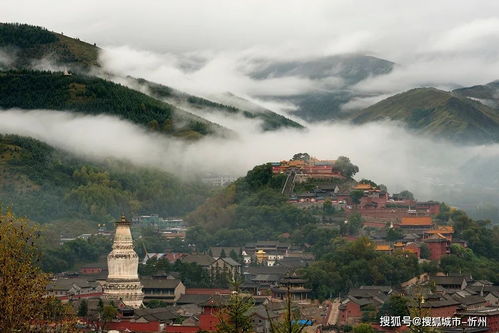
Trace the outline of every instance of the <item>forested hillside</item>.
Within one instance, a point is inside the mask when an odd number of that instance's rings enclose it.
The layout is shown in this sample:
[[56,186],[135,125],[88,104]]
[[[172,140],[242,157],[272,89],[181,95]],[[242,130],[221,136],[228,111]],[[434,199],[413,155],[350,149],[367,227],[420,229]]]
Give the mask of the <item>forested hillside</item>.
[[180,105],[188,110],[201,116],[209,115],[210,113],[223,114],[228,116],[237,115],[250,119],[258,120],[262,122],[261,128],[265,131],[273,130],[285,127],[298,128],[304,128],[301,125],[283,116],[266,109],[262,108],[256,111],[252,109],[224,104],[216,102],[182,92],[173,88],[158,84],[142,79],[137,79],[136,82],[146,88],[149,94],[154,97],[166,101],[171,104],[176,105]]
[[9,59],[8,63],[0,64],[0,68],[22,68],[42,66],[42,61],[45,60],[51,65],[58,65],[73,69],[87,70],[93,66],[98,66],[98,48],[94,45],[50,31],[44,28],[25,24],[9,23],[0,23],[0,46],[6,54]]
[[183,182],[176,177],[165,172],[135,167],[116,161],[97,164],[79,159],[67,153],[55,149],[34,139],[10,135],[1,135],[0,140],[0,201],[5,205],[13,205],[18,215],[26,216],[36,221],[45,222],[61,219],[76,218],[97,221],[111,221],[125,211],[128,215],[157,213],[163,216],[181,216],[193,210],[205,200],[210,192],[209,188],[193,179],[192,182]]
[[87,114],[104,114],[118,117],[163,133],[189,139],[196,139],[208,134],[222,134],[226,132],[219,126],[168,104],[136,91],[115,83],[94,77],[77,74],[67,75],[61,72],[27,71],[23,70],[0,73],[0,108],[7,108],[66,110]]
[[[89,70],[93,67],[100,67],[98,60],[99,49],[94,45],[50,31],[45,28],[23,24],[14,24],[0,23],[0,70],[29,70],[33,69],[70,70],[73,74],[77,73],[81,74],[105,76],[102,72]],[[215,102],[185,93],[172,88],[141,79],[127,78],[138,85],[138,89],[167,104],[159,107],[164,109],[175,108],[177,113],[181,113],[184,108],[200,117],[190,115],[185,119],[179,119],[175,125],[171,121],[165,122],[164,116],[145,114],[143,120],[131,119],[135,121],[151,123],[150,127],[169,133],[186,124],[178,125],[184,122],[195,122],[179,132],[184,137],[196,137],[195,131],[204,135],[211,131],[203,128],[207,123],[203,117],[212,113],[229,115],[240,115],[246,118],[261,121],[262,130],[273,130],[283,127],[291,127],[302,128],[299,124],[285,117],[268,110],[264,110],[257,112]],[[105,96],[98,95],[96,99],[105,98],[108,109],[113,109],[117,115],[130,119],[129,110],[133,110],[137,113],[144,112],[152,113],[158,110],[150,110],[150,101],[138,101],[138,104],[129,102],[134,99],[140,100],[135,92],[134,96],[126,96],[114,86],[112,91]],[[30,95],[20,96],[29,106],[35,102],[40,102],[38,94],[45,95],[49,90],[62,88],[49,83],[44,91],[34,90]],[[64,89],[76,94],[84,95],[95,94],[95,88],[87,86],[88,92],[82,91],[81,82],[73,82],[73,86]],[[68,101],[54,100],[51,105],[77,108],[76,100]],[[18,89],[17,82],[11,80],[1,82],[5,89]],[[102,102],[95,101],[94,109],[101,107]],[[106,85],[97,89],[101,93],[110,86]],[[128,89],[125,94],[129,95],[132,90]],[[54,93],[46,98],[52,99]],[[34,88],[31,84],[26,88]],[[207,127],[214,127],[210,123]],[[79,98],[80,105],[83,99]],[[45,100],[43,104],[48,105]],[[17,100],[15,104],[20,104]]]
[[196,243],[207,246],[215,244],[226,246],[235,246],[248,241],[267,239],[275,239],[282,233],[295,231],[306,225],[317,222],[311,213],[292,206],[281,192],[282,187],[286,179],[286,175],[273,175],[271,165],[265,164],[256,167],[248,172],[246,177],[241,178],[209,199],[186,218],[187,222],[193,227],[188,236]]

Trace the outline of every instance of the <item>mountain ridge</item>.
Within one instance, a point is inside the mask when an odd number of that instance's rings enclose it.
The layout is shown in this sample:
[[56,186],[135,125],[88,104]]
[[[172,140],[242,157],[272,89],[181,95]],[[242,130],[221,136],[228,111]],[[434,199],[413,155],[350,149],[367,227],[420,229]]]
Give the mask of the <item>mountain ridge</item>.
[[[98,54],[100,50],[97,46],[72,38],[50,31],[45,28],[23,24],[0,23],[0,48],[4,50],[5,57],[12,59],[4,60],[3,65],[0,56],[0,69],[6,70],[41,69],[49,68],[61,71],[70,71],[74,74],[84,75],[95,74],[104,79],[114,81],[112,76],[105,72],[92,70],[101,66],[98,60]],[[262,121],[262,130],[274,130],[283,127],[301,128],[301,125],[283,116],[268,110],[258,113],[212,102],[204,98],[185,93],[175,89],[142,79],[137,79],[128,77],[147,88],[138,90],[175,107],[181,113],[189,113],[194,117],[198,117],[200,122],[213,123],[203,117],[203,113],[218,112],[224,114],[240,114],[249,119],[256,119]],[[191,112],[185,108],[190,108]],[[136,90],[132,87],[128,88]]]
[[362,124],[374,121],[381,121],[387,119],[401,122],[409,129],[418,133],[461,142],[478,143],[499,142],[499,112],[477,101],[466,98],[450,92],[432,88],[415,88],[387,98],[367,108],[352,114],[349,118],[355,124]]

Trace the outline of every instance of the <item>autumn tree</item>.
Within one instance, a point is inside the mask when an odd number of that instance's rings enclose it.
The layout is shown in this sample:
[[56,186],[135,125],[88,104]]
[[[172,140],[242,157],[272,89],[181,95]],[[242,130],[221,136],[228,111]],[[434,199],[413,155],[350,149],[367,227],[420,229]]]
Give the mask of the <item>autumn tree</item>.
[[4,216],[0,211],[0,332],[7,332],[20,331],[29,332],[33,323],[42,321],[46,308],[44,298],[48,281],[47,275],[42,272],[38,266],[40,254],[35,242],[39,236],[37,228],[29,223],[26,219],[16,218],[10,210]]

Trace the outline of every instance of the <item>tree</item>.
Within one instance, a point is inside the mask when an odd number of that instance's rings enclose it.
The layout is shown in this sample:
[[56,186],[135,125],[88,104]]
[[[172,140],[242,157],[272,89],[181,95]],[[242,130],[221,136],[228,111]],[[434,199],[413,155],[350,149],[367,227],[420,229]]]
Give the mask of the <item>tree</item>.
[[360,190],[355,190],[350,192],[350,197],[351,197],[354,204],[358,204],[360,203],[360,199],[364,196],[364,192]]
[[220,253],[220,258],[226,258],[227,256],[225,252],[225,250],[223,247]]
[[276,320],[272,319],[270,315],[267,307],[266,306],[267,318],[270,323],[270,333],[301,333],[305,329],[306,325],[299,322],[300,315],[298,311],[293,311],[291,300],[290,286],[288,286],[286,301],[286,309],[283,320]]
[[116,316],[118,312],[116,307],[111,304],[107,305],[103,305],[102,312],[100,312],[101,324],[101,329],[105,329],[107,323],[116,317]]
[[405,190],[395,195],[401,199],[408,200],[415,200],[414,197],[413,193],[407,190]]
[[367,179],[364,178],[360,180],[359,183],[364,184],[368,184],[375,188],[379,187],[378,186],[374,181]]
[[30,331],[30,326],[33,322],[42,320],[46,308],[43,300],[48,282],[47,275],[43,273],[37,265],[40,258],[40,254],[36,244],[39,233],[36,227],[30,224],[24,219],[16,218],[10,210],[3,216],[0,210],[0,314],[0,332],[6,332],[21,331],[26,332]]
[[403,296],[397,295],[393,295],[383,304],[378,315],[378,318],[384,316],[399,316],[401,317],[409,315],[409,311],[408,304],[409,300]]
[[388,192],[387,186],[383,184],[379,184],[378,187],[379,190],[386,192]]
[[400,230],[392,228],[389,228],[387,232],[386,239],[389,241],[395,241],[403,238],[404,236],[404,235]]
[[217,332],[227,333],[252,332],[252,320],[250,312],[254,305],[254,300],[250,297],[242,296],[235,292],[230,297],[228,303],[223,307],[219,314],[219,318],[220,322],[217,326]]
[[233,259],[235,261],[240,263],[242,262],[241,257],[241,255],[238,255],[234,249],[231,249],[230,254],[229,252],[229,257]]
[[298,160],[309,161],[310,159],[310,155],[307,153],[298,153],[293,156],[292,160]]
[[359,231],[362,226],[362,221],[363,223],[362,216],[358,213],[352,213],[347,219],[346,224],[342,224],[340,228],[343,232],[345,234],[355,235]]
[[375,333],[375,332],[374,328],[370,325],[365,323],[361,323],[353,327],[353,333]]
[[248,171],[246,178],[247,183],[253,190],[268,184],[272,178],[272,167],[270,163],[261,165],[255,166],[252,170]]
[[429,259],[431,255],[430,249],[426,243],[422,243],[420,247],[420,257],[423,259]]
[[[70,303],[64,304],[58,299],[52,296],[46,298],[41,302],[44,304],[43,321],[31,326],[33,332],[76,332],[80,331],[76,328],[77,320],[74,309]],[[50,326],[46,324],[50,322]]]
[[326,199],[323,204],[323,211],[324,215],[330,215],[334,214],[335,210],[335,209],[332,204],[331,200],[327,199]]
[[86,317],[88,313],[88,302],[84,299],[82,299],[79,305],[78,312],[78,316],[81,317]]
[[336,161],[333,168],[342,174],[345,178],[350,178],[358,172],[359,170],[358,166],[355,165],[351,163],[349,158],[344,156],[340,156]]

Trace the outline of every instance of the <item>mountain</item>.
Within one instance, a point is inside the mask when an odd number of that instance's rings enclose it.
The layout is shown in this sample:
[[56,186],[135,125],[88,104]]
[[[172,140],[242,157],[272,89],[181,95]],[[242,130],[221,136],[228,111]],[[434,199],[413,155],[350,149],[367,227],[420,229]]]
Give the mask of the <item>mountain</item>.
[[229,116],[238,115],[248,119],[260,121],[262,130],[267,131],[274,130],[287,127],[292,128],[303,128],[303,126],[292,120],[267,109],[261,107],[235,95],[229,94],[222,96],[216,96],[217,101],[188,94],[173,88],[142,79],[136,79],[130,78],[138,84],[146,88],[146,93],[153,97],[167,102],[173,105],[179,105],[184,109],[203,118],[212,115],[220,115]]
[[453,93],[460,96],[466,97],[480,101],[480,102],[493,108],[499,110],[499,81],[494,81],[484,85],[477,85],[470,87],[455,89]]
[[372,76],[380,75],[389,73],[392,69],[394,64],[389,61],[370,56],[354,54],[343,54],[318,58],[307,60],[285,61],[267,63],[263,63],[251,72],[250,76],[255,79],[261,79],[278,78],[294,76],[315,80],[320,79],[327,79],[333,77],[341,78],[345,85],[352,85]]
[[[72,73],[85,74],[91,69],[100,66],[98,59],[99,48],[94,45],[50,31],[45,28],[23,24],[0,23],[0,69],[6,70],[37,69],[46,69],[63,71],[70,69]],[[257,112],[218,103],[199,97],[188,94],[172,88],[141,79],[136,79],[128,77],[126,81],[131,81],[133,87],[140,91],[175,107],[179,113],[189,112],[191,118],[196,114],[195,121],[202,123],[211,123],[201,118],[215,114],[231,115],[239,114],[246,118],[261,121],[263,130],[272,130],[284,127],[302,128],[301,125],[285,117],[268,110]],[[93,71],[101,76],[107,76],[99,71]]]
[[158,100],[139,92],[118,84],[98,78],[79,74],[72,74],[68,75],[60,72],[24,71],[12,71],[0,73],[0,108],[43,109],[64,110],[87,114],[104,114],[118,117],[163,133],[187,139],[197,139],[205,135],[213,134],[228,135],[228,131],[217,125],[174,106]]
[[12,68],[16,69],[41,66],[44,60],[48,60],[51,64],[68,66],[73,70],[79,69],[86,70],[93,66],[99,66],[98,61],[98,48],[94,45],[56,33],[52,32],[40,27],[25,24],[9,23],[0,23],[0,47],[4,56],[2,67],[2,58],[0,55],[0,68]]
[[361,124],[374,121],[379,121],[387,119],[401,122],[410,129],[418,133],[431,135],[455,141],[470,143],[480,143],[495,142],[499,140],[499,112],[477,101],[460,96],[454,93],[431,88],[417,88],[393,96],[383,100],[353,115],[351,120],[355,124]]
[[337,119],[340,115],[342,105],[356,97],[366,97],[351,88],[355,84],[370,77],[388,74],[393,69],[394,63],[376,57],[354,54],[346,54],[306,60],[273,62],[262,61],[256,64],[254,69],[248,73],[251,78],[259,80],[275,78],[296,77],[309,80],[316,89],[310,92],[294,94],[285,96],[257,96],[264,99],[290,103],[297,107],[291,114],[310,122]]
[[41,222],[52,222],[53,220],[77,218],[96,221],[110,221],[124,211],[131,215],[156,213],[162,216],[181,216],[193,210],[205,200],[210,193],[210,188],[199,181],[184,181],[166,172],[136,167],[119,161],[107,161],[102,163],[90,162],[31,138],[9,135],[0,135],[0,203],[5,206],[13,205],[17,214]]

